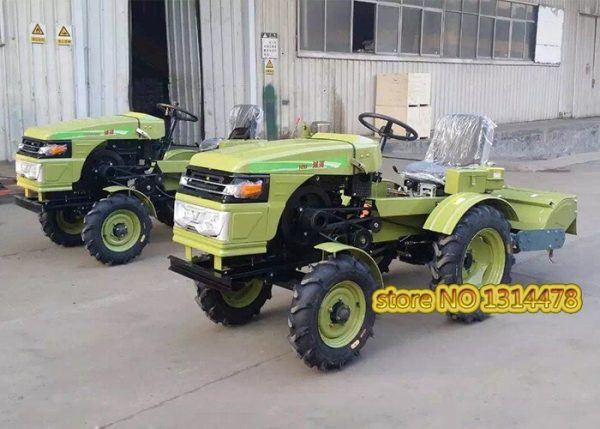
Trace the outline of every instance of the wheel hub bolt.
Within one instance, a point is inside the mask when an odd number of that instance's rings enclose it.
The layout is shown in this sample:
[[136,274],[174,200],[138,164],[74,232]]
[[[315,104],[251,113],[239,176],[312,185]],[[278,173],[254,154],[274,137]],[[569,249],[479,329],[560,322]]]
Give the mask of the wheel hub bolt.
[[341,300],[335,304],[332,309],[331,314],[331,318],[332,322],[341,324],[345,323],[349,320],[351,312],[349,306],[344,303]]
[[121,238],[128,234],[128,229],[126,225],[122,223],[119,223],[113,227],[113,233],[117,238]]

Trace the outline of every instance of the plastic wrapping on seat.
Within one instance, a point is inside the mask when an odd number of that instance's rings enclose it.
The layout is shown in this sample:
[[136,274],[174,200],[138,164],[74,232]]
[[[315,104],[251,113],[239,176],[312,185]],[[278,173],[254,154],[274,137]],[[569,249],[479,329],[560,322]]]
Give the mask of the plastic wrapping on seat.
[[222,138],[216,137],[211,137],[213,138],[208,138],[203,140],[200,145],[200,151],[207,151],[217,149],[219,146],[219,144],[222,140]]
[[482,165],[488,162],[494,138],[495,123],[487,116],[471,114],[453,114],[441,118],[436,124],[432,139],[424,160],[420,162],[409,164],[404,172],[405,177],[419,181],[427,181],[444,184],[446,169],[450,167],[464,167]]
[[440,164],[427,161],[419,161],[407,165],[403,173],[405,177],[417,181],[431,182],[443,185],[445,182],[445,175],[448,167]]
[[252,139],[261,138],[263,131],[263,121],[264,117],[263,110],[258,106],[249,104],[235,105],[230,112],[229,123],[230,138],[241,138]]
[[441,118],[436,124],[433,137],[424,160],[447,166],[466,166],[476,164],[480,165],[488,162],[490,153],[494,138],[494,132],[496,125],[491,119],[483,115],[465,114],[453,114]]

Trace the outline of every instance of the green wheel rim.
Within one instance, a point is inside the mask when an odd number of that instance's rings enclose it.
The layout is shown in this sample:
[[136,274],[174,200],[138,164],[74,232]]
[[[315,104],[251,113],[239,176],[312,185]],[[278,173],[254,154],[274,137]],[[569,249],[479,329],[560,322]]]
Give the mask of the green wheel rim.
[[223,299],[228,306],[235,308],[243,308],[248,306],[253,303],[260,294],[263,287],[263,281],[260,279],[253,279],[245,284],[243,288],[237,291],[227,292],[221,292]]
[[[359,332],[364,322],[366,315],[366,300],[363,292],[359,285],[352,281],[346,280],[337,284],[332,287],[324,298],[320,306],[318,314],[318,327],[321,340],[328,346],[332,348],[339,348],[347,346],[356,336]],[[346,321],[336,321],[336,316],[342,308],[349,311]]]
[[104,244],[109,250],[116,252],[123,252],[132,248],[138,241],[142,233],[142,225],[140,220],[134,212],[126,209],[121,209],[113,212],[106,218],[102,225],[102,236]]
[[56,212],[55,220],[57,225],[61,230],[70,235],[79,235],[83,231],[84,225],[83,216],[78,216],[71,212],[65,213],[64,209]]
[[478,286],[484,286],[490,284],[500,284],[503,277],[506,261],[505,244],[500,234],[495,229],[487,228],[479,231],[473,238],[469,244],[465,253],[462,274],[462,279],[463,283]]

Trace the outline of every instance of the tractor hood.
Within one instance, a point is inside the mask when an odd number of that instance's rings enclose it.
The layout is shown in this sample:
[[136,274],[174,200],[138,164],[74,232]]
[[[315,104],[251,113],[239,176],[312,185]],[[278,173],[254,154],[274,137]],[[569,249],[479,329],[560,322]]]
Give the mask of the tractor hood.
[[137,139],[141,137],[136,130],[140,128],[150,135],[151,138],[159,138],[164,136],[164,120],[145,114],[132,112],[129,112],[121,115],[109,116],[97,118],[84,118],[65,121],[40,127],[29,128],[25,131],[24,136],[41,140],[63,140],[86,139]]
[[[250,141],[245,144],[222,147],[213,151],[203,152],[193,156],[189,165],[235,173],[290,173],[353,174],[352,160],[358,156],[357,151],[357,143],[368,144],[378,151],[377,144],[371,140],[358,136],[347,137],[342,135],[321,135],[317,134],[311,139],[296,139],[273,141]],[[360,141],[351,141],[357,137]]]

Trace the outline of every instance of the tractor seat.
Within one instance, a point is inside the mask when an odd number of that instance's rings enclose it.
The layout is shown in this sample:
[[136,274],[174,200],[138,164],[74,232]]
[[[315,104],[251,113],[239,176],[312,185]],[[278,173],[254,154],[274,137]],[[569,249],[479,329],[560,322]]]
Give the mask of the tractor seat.
[[228,138],[229,140],[237,139],[244,140],[260,138],[262,133],[263,120],[264,114],[262,109],[255,105],[247,104],[235,105],[230,113],[229,123],[230,127],[230,134]]
[[444,185],[447,168],[482,165],[488,162],[494,136],[495,123],[487,116],[471,114],[451,114],[440,119],[436,124],[433,136],[428,150],[424,160],[409,164],[403,172],[404,178],[419,182],[427,182]]

